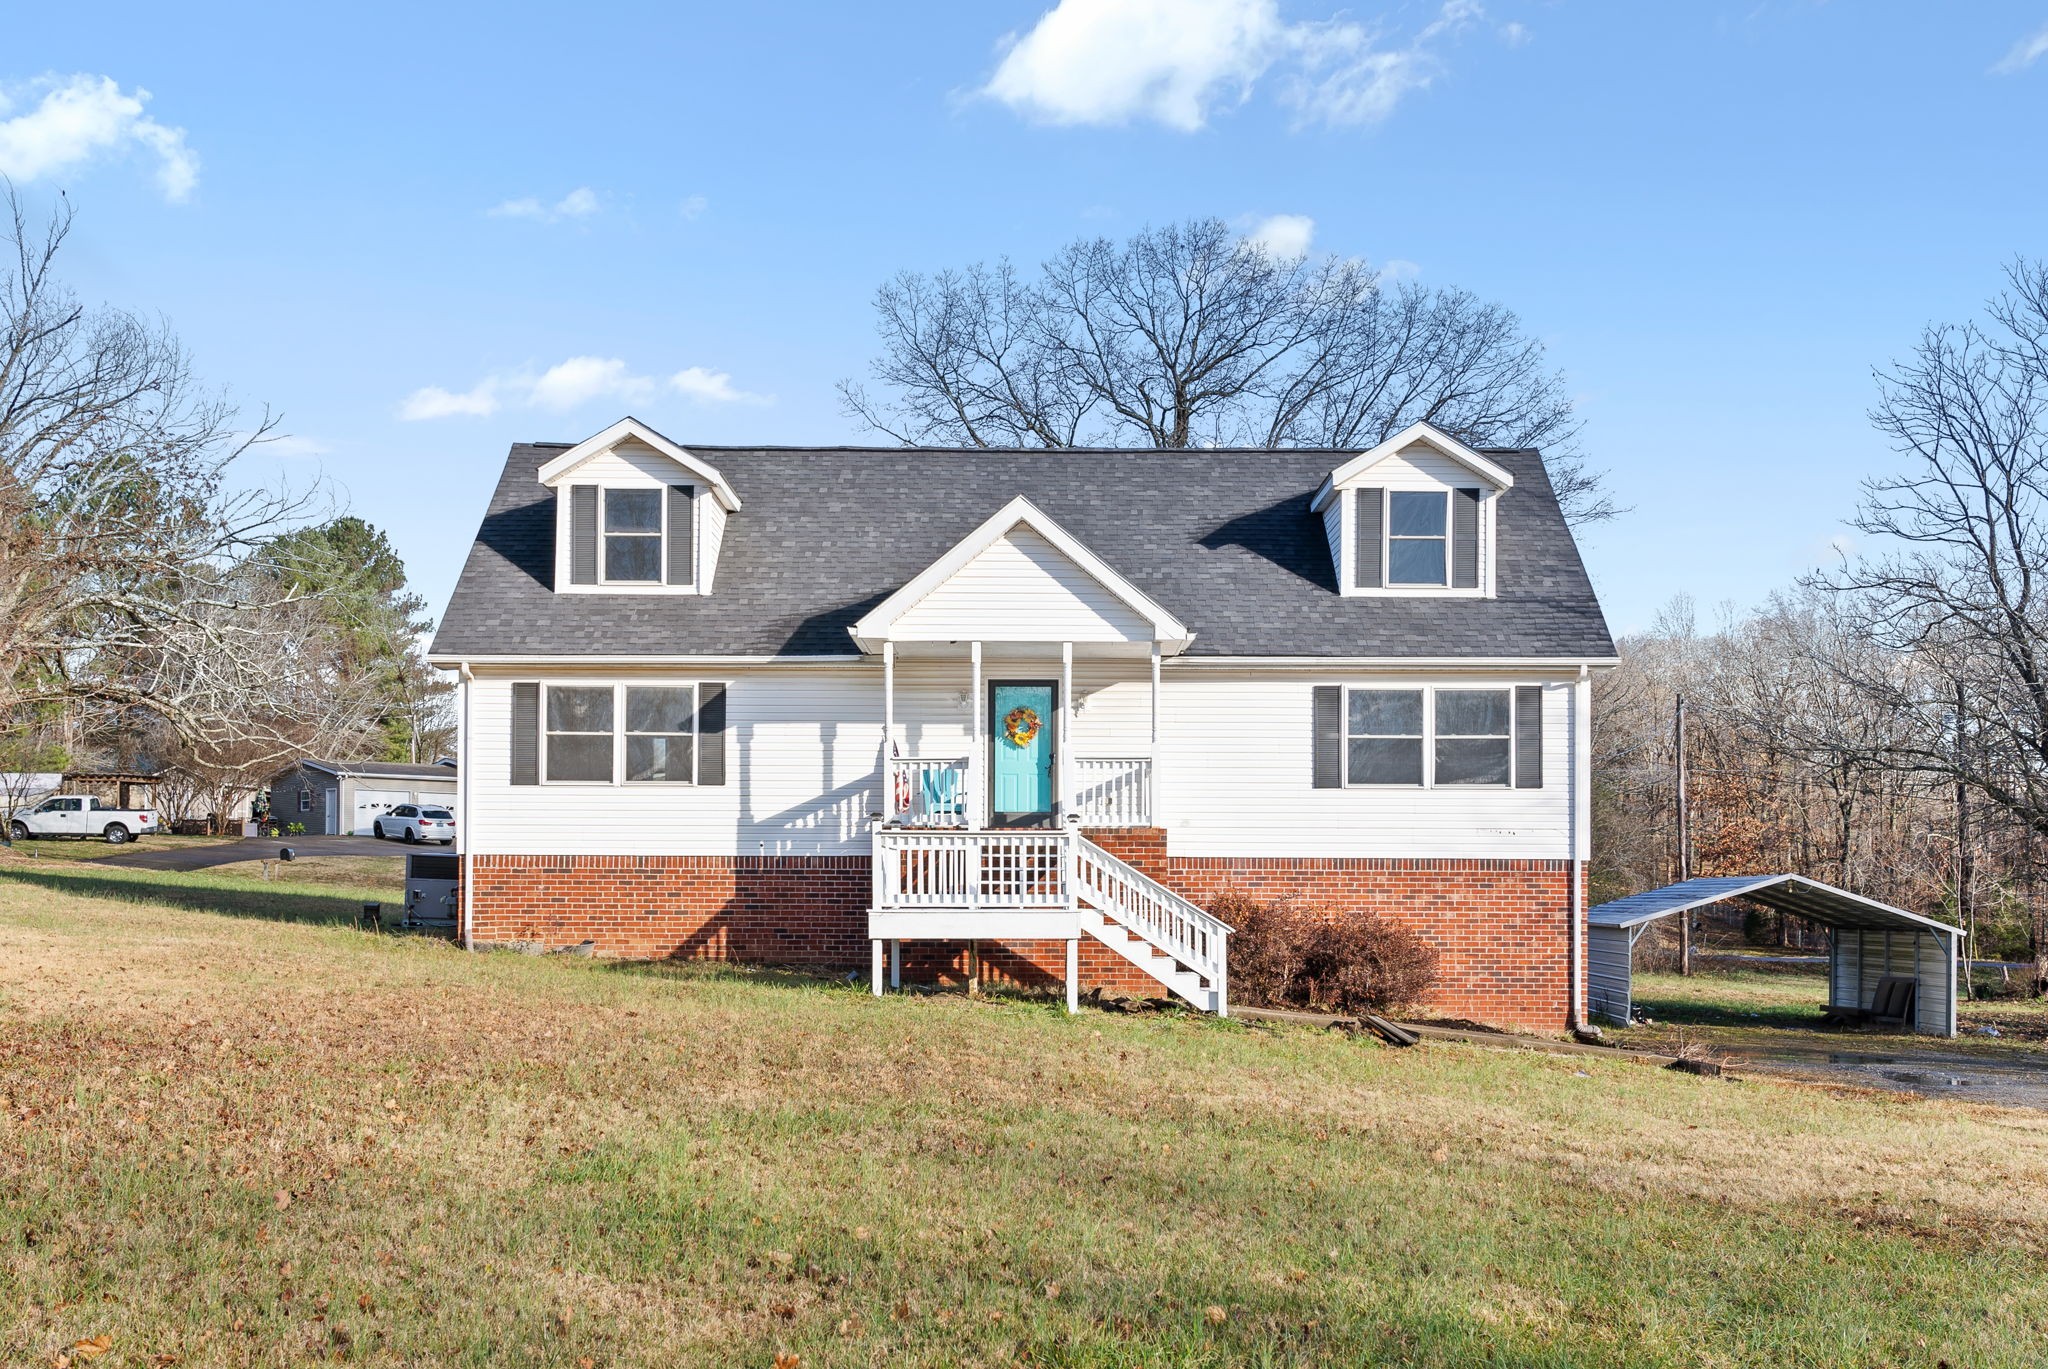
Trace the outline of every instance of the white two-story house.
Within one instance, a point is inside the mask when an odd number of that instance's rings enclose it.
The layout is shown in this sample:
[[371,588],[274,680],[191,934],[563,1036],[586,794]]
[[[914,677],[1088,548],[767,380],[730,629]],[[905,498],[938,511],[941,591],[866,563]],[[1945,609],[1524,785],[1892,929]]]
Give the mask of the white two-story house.
[[682,446],[630,417],[581,443],[513,446],[431,653],[461,679],[462,934],[467,944],[594,941],[601,956],[714,958],[867,970],[876,985],[959,976],[1174,992],[1203,1009],[1228,1009],[1228,930],[1203,908],[1227,887],[1310,898],[1334,917],[1366,909],[1414,927],[1440,950],[1439,1009],[1465,1017],[1556,1030],[1581,1008],[1591,675],[1615,659],[1609,632],[1536,451],[1478,451],[1421,424],[1369,451],[796,449]]

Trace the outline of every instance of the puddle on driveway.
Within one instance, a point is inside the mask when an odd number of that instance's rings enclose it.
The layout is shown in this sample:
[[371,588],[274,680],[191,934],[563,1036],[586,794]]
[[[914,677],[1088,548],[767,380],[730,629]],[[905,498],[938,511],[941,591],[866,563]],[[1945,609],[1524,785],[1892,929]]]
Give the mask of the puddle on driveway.
[[2008,1055],[1976,1055],[1929,1050],[1853,1052],[1826,1045],[1740,1043],[1716,1047],[1716,1052],[1730,1064],[1823,1082],[1884,1089],[1988,1103],[2048,1110],[2048,1052],[2015,1051]]

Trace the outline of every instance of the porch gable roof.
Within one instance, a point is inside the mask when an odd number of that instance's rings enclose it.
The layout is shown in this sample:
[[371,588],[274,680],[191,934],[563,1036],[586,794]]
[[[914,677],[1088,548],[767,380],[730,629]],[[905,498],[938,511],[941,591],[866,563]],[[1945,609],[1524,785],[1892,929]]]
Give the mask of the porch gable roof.
[[[970,625],[916,624],[921,608],[927,609],[981,559],[1009,543],[1014,565],[989,578],[997,582],[982,592],[971,614],[986,625],[983,641],[1035,639],[1055,635],[1029,627],[1031,601],[1072,609],[1070,618],[1083,621],[1057,630],[1076,640],[1151,641],[1167,655],[1184,651],[1195,636],[1184,624],[1021,494],[991,516],[848,628],[862,652],[872,654],[887,640],[960,640],[976,634]],[[1015,600],[1016,617],[1005,618],[1008,600]]]

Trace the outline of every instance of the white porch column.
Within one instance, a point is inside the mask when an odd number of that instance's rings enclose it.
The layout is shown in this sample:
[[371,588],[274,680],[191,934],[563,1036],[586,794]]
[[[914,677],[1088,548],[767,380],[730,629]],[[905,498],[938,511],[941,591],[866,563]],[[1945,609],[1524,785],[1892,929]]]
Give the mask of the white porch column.
[[872,992],[874,996],[882,996],[884,991],[883,980],[884,940],[874,938],[871,942],[871,974]]
[[983,665],[982,644],[979,640],[970,642],[971,683],[970,687],[972,718],[970,734],[969,782],[971,790],[968,807],[973,829],[987,828],[986,794],[987,782],[984,773],[986,745],[983,729],[982,670]]
[[902,943],[900,939],[891,939],[889,943],[889,985],[892,990],[899,990],[901,986]]
[[1156,638],[1150,646],[1150,765],[1151,791],[1147,798],[1151,823],[1156,827],[1165,828],[1163,769],[1161,751],[1161,682],[1162,652]]
[[1079,990],[1078,981],[1078,952],[1079,942],[1077,938],[1070,938],[1066,940],[1065,969],[1065,983],[1068,1012],[1073,1013],[1078,1011]]
[[884,733],[881,764],[883,797],[881,808],[885,823],[898,817],[896,805],[896,785],[894,781],[894,760],[896,753],[894,731],[895,714],[894,701],[895,665],[893,641],[884,641],[882,651],[884,694]]
[[1056,755],[1057,795],[1056,807],[1061,830],[1065,830],[1067,816],[1073,812],[1070,758],[1071,722],[1073,707],[1073,642],[1062,642],[1061,698],[1058,712],[1057,751]]

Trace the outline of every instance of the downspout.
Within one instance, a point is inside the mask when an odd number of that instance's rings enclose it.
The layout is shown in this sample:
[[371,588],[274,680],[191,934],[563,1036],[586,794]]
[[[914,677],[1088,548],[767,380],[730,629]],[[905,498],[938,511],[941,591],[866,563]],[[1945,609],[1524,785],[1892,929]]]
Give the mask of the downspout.
[[473,826],[475,811],[470,792],[472,771],[471,720],[471,695],[474,676],[467,660],[458,663],[460,694],[458,765],[458,799],[464,850],[459,853],[460,895],[458,909],[462,947],[467,951],[473,951],[471,908],[472,891],[470,842],[467,837]]
[[1570,911],[1569,952],[1568,1029],[1575,1033],[1586,1029],[1582,999],[1585,956],[1584,894],[1585,848],[1591,833],[1582,829],[1581,814],[1590,814],[1590,794],[1583,758],[1588,709],[1583,708],[1591,669],[1582,663],[1572,692],[1571,755],[1571,787],[1573,810],[1570,817],[1571,843],[1569,906]]

